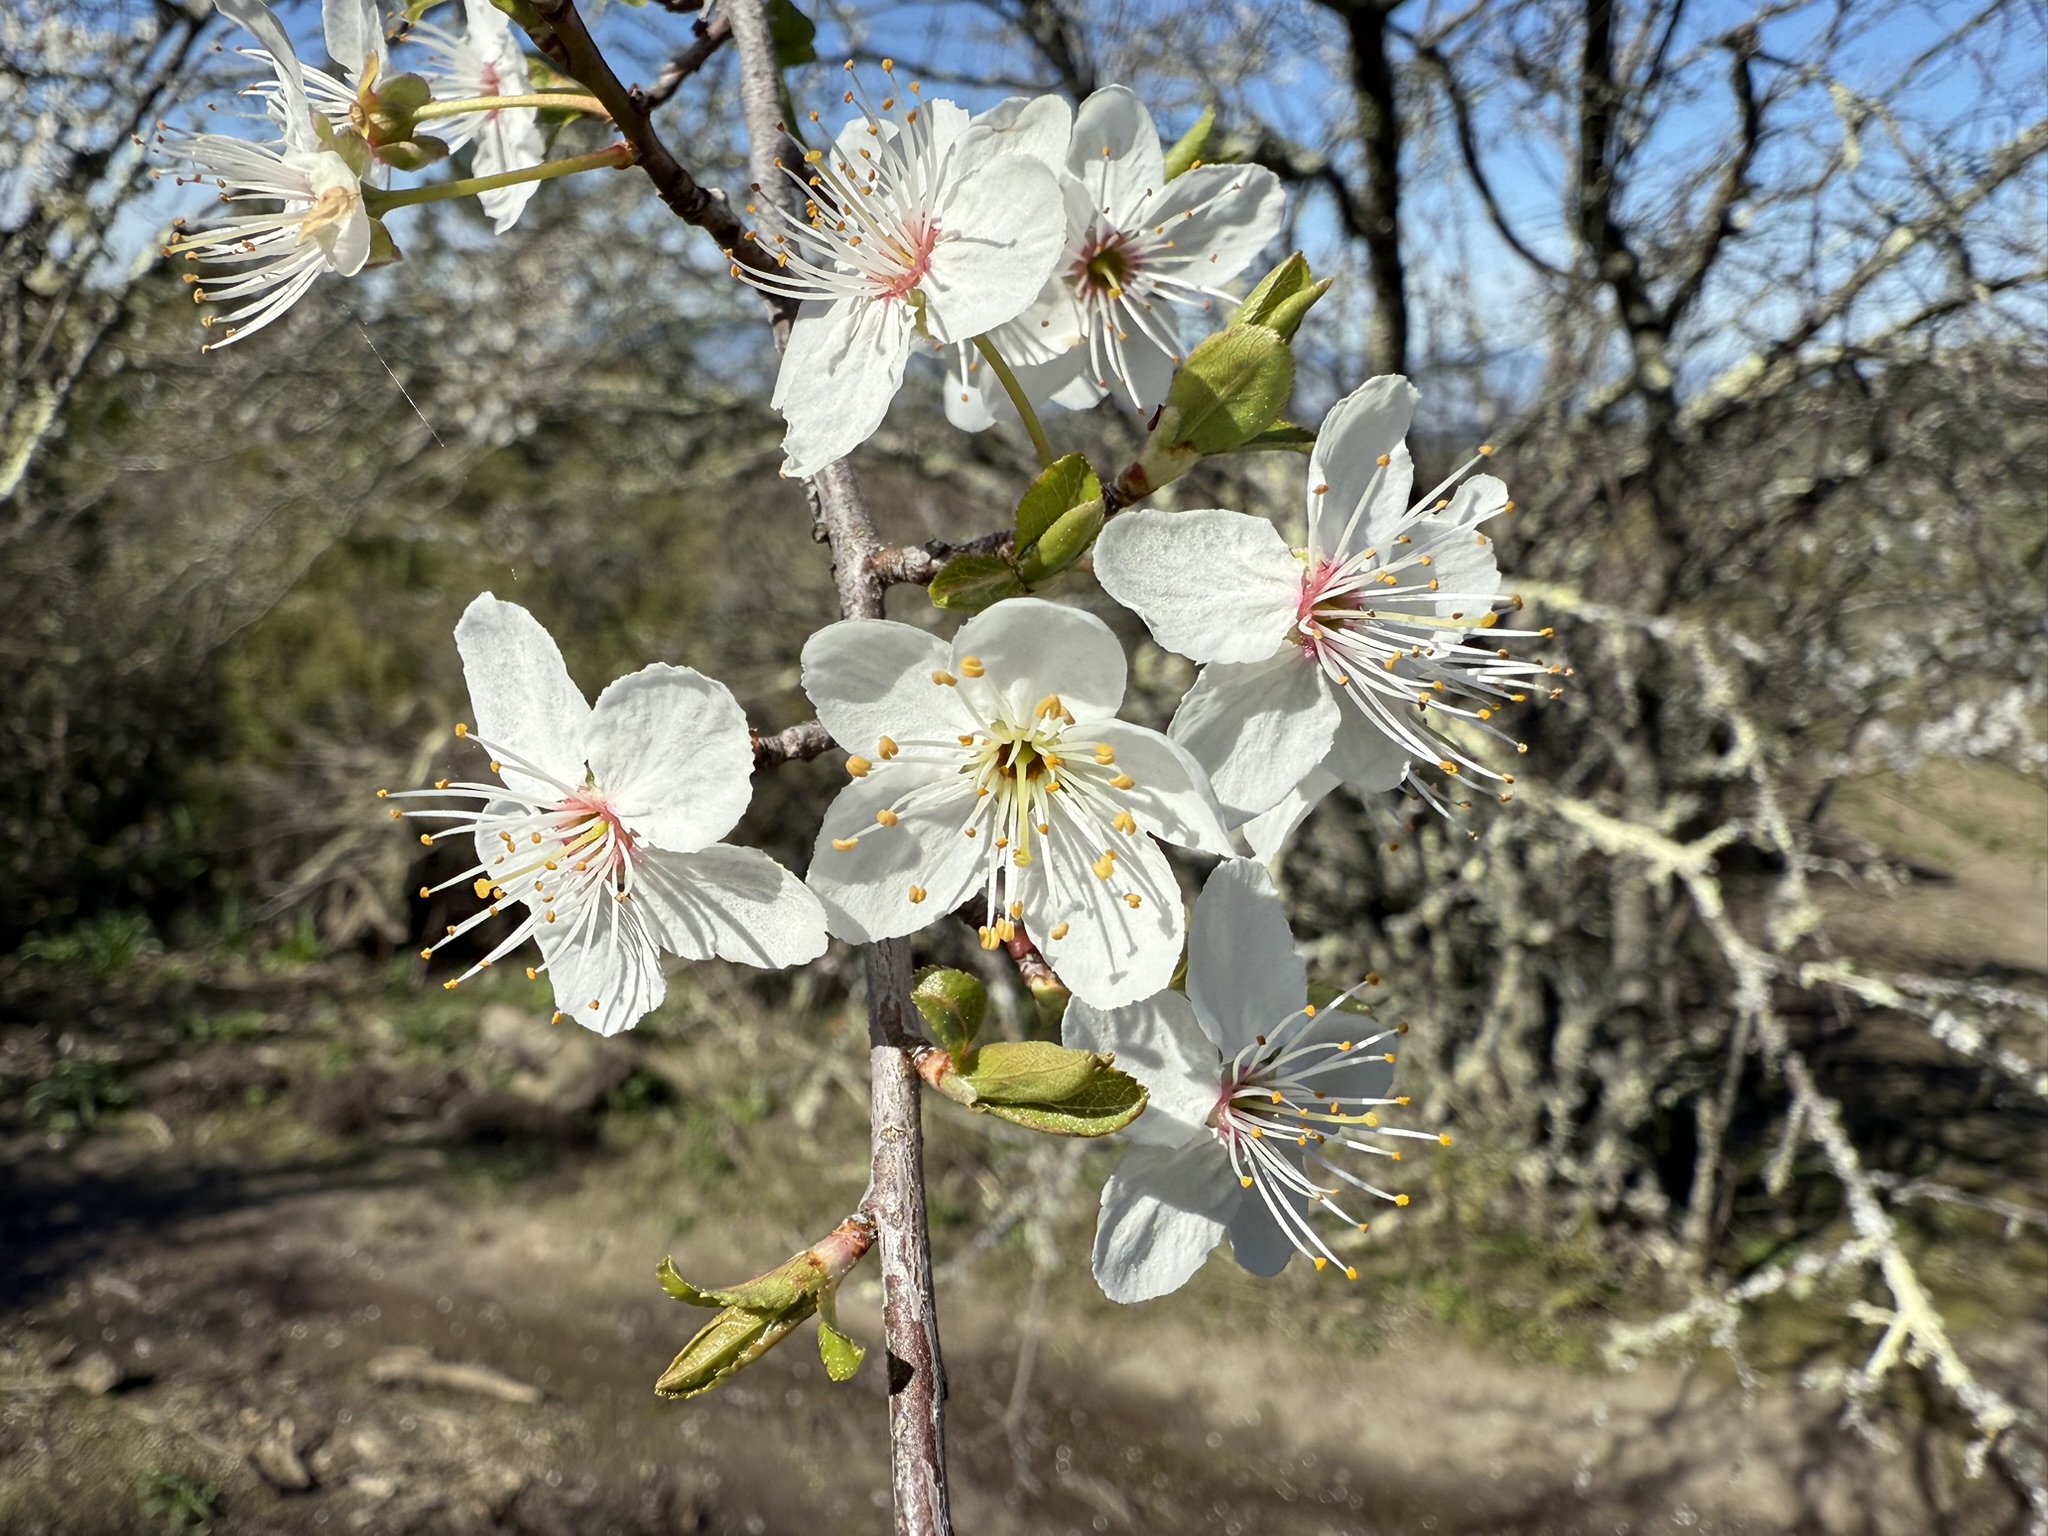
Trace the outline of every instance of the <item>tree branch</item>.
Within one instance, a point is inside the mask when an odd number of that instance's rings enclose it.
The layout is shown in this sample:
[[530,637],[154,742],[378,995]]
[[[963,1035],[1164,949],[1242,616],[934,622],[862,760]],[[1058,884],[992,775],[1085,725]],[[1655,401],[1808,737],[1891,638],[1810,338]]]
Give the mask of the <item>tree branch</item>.
[[791,726],[778,733],[766,736],[756,730],[750,730],[756,771],[789,761],[808,761],[832,749],[835,743],[820,721],[810,720]]
[[684,82],[702,68],[732,35],[728,17],[719,16],[706,23],[700,20],[696,25],[696,38],[688,48],[674,56],[661,72],[652,88],[643,91],[636,85],[631,93],[641,110],[649,112],[669,101]]
[[[888,1376],[895,1524],[899,1536],[951,1536],[944,1450],[945,1380],[936,1320],[923,1181],[920,1082],[905,1042],[917,1043],[911,1024],[909,948],[901,939],[869,946],[865,958],[871,1051],[871,1180],[868,1212],[879,1231]],[[870,567],[882,548],[853,470],[842,458],[825,467],[807,486],[817,524],[831,550],[842,614],[849,618],[880,618],[885,584]],[[726,0],[738,56],[752,175],[765,197],[784,192],[775,166],[786,132],[779,116],[781,80],[762,0]],[[773,324],[779,346],[786,345],[790,321],[787,308],[776,311]]]

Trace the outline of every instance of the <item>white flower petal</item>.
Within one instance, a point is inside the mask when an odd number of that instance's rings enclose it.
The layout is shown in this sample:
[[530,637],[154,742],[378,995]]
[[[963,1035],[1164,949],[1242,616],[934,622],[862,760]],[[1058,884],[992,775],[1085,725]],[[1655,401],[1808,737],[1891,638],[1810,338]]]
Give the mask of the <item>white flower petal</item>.
[[806,478],[867,440],[883,420],[899,386],[912,349],[914,317],[908,305],[895,300],[845,299],[828,303],[806,302],[792,328],[770,404],[786,417],[784,474]]
[[1132,228],[1138,223],[1137,215],[1152,195],[1166,186],[1164,159],[1156,127],[1138,96],[1126,87],[1112,84],[1095,92],[1083,102],[1077,113],[1067,166],[1119,228]]
[[932,215],[939,234],[919,289],[927,300],[926,321],[930,336],[942,343],[968,340],[1024,313],[1035,301],[1066,248],[1065,204],[1053,172],[1030,155],[981,152],[981,144],[969,143],[954,154],[955,168]]
[[750,802],[753,753],[745,714],[725,685],[687,668],[656,664],[611,683],[599,697],[593,711],[588,757],[596,784],[627,829],[654,847],[685,854],[717,841],[736,823]]
[[1084,734],[1114,749],[1116,768],[1136,782],[1127,790],[1105,790],[1117,807],[1131,811],[1143,835],[1156,836],[1174,844],[1211,855],[1228,856],[1235,850],[1204,771],[1186,748],[1153,730],[1115,719],[1088,725]]
[[1240,274],[1278,236],[1285,214],[1286,191],[1272,171],[1262,166],[1237,164],[1197,165],[1168,183],[1147,208],[1147,223],[1163,227],[1175,242],[1172,249],[1159,252],[1149,260],[1151,267],[1207,288],[1223,284]]
[[[864,943],[910,934],[947,915],[977,888],[985,856],[982,840],[962,835],[975,801],[971,786],[948,769],[900,764],[878,764],[868,776],[848,783],[829,808],[805,880],[824,905],[829,933],[851,942]],[[918,804],[902,811],[895,827],[880,826],[876,816],[916,788],[935,783],[946,786],[943,795],[926,788]],[[927,893],[921,902],[910,899],[913,885]],[[835,848],[834,841],[856,840],[853,848]]]
[[579,911],[561,911],[555,923],[543,922],[535,933],[553,986],[557,1009],[566,1017],[606,1037],[630,1028],[665,999],[665,982],[655,941],[633,906],[598,894]]
[[1372,793],[1392,789],[1400,783],[1411,761],[1407,750],[1372,722],[1354,699],[1342,699],[1339,723],[1329,753],[1321,765],[1360,793]]
[[719,958],[772,970],[805,963],[821,955],[827,944],[824,911],[816,896],[792,874],[759,850],[720,844],[690,854],[650,853],[635,864],[633,900],[644,904],[649,927],[664,947],[687,959]]
[[[1235,1259],[1247,1271],[1260,1277],[1272,1277],[1282,1272],[1297,1251],[1292,1242],[1276,1221],[1263,1199],[1253,1196],[1240,1201],[1227,1229]],[[1276,1197],[1297,1208],[1303,1203],[1285,1192],[1276,1192]]]
[[491,746],[516,755],[548,778],[540,778],[505,763],[501,778],[514,793],[528,799],[552,801],[585,782],[591,727],[591,708],[570,678],[558,647],[543,626],[523,608],[484,592],[467,607],[455,631],[479,736]]
[[1305,568],[1272,524],[1263,519],[1221,509],[1172,512],[1144,509],[1126,512],[1108,522],[1097,540],[1094,557],[1096,578],[1113,598],[1142,617],[1160,646],[1199,662],[1255,662],[1272,656],[1296,621]]
[[[1162,851],[1150,837],[1090,836],[1059,796],[1053,796],[1052,835],[1039,847],[1023,897],[1027,931],[1071,993],[1100,1008],[1118,1007],[1164,989],[1178,964],[1186,922],[1177,883]],[[1113,845],[1118,853],[1108,878],[1097,877],[1092,863]],[[1140,901],[1134,908],[1126,898],[1135,893]]]
[[1124,697],[1128,668],[1122,647],[1108,626],[1094,615],[1036,598],[1020,597],[1003,600],[966,621],[953,641],[951,670],[959,677],[962,696],[983,720],[1001,719],[1020,724],[1034,720],[1037,705],[1055,694],[1079,724],[1114,717]]
[[1106,1296],[1128,1304],[1153,1299],[1178,1289],[1199,1270],[1224,1233],[1228,1215],[1234,1211],[1241,1195],[1221,1147],[1210,1137],[1176,1148],[1135,1146],[1104,1185],[1093,1255],[1093,1272]]
[[973,724],[955,689],[934,682],[934,675],[955,665],[947,643],[909,625],[884,620],[846,620],[817,631],[804,643],[801,684],[835,741],[848,753],[876,758],[883,736],[900,742],[918,738],[949,739]]
[[381,77],[388,57],[384,29],[375,0],[322,0],[322,20],[324,39],[328,54],[341,66],[352,82],[367,74],[373,61],[377,67],[375,73]]
[[1204,669],[1178,709],[1168,734],[1206,769],[1227,821],[1242,821],[1271,807],[1327,754],[1340,718],[1340,703],[1315,663],[1291,645],[1266,661],[1242,664],[1214,663]]
[[1196,1018],[1217,1050],[1232,1058],[1258,1037],[1271,1034],[1307,1002],[1306,966],[1295,947],[1281,901],[1266,870],[1249,859],[1230,859],[1214,870],[1195,905],[1190,937],[1187,994]]
[[277,114],[288,151],[315,150],[319,145],[311,124],[311,109],[300,64],[287,33],[270,8],[259,0],[215,0],[220,13],[257,37],[275,70],[284,99]]
[[1105,1012],[1077,998],[1069,1003],[1061,1027],[1062,1042],[1070,1047],[1115,1055],[1117,1067],[1136,1077],[1149,1093],[1148,1106],[1127,1131],[1132,1141],[1141,1145],[1179,1146],[1195,1138],[1213,1136],[1204,1123],[1219,1099],[1221,1078],[1216,1052],[1200,1027],[1187,998],[1170,989]]
[[1270,864],[1276,860],[1289,840],[1309,814],[1341,781],[1323,766],[1317,766],[1269,810],[1245,822],[1240,830],[1257,858]]
[[1048,94],[1031,97],[1011,97],[973,118],[974,125],[989,129],[1006,152],[1026,154],[1055,171],[1064,171],[1073,115],[1064,97]]
[[1121,394],[1139,414],[1149,420],[1153,411],[1166,400],[1175,370],[1185,358],[1178,346],[1179,326],[1177,314],[1172,308],[1161,305],[1149,317],[1155,326],[1175,339],[1175,350],[1169,353],[1142,331],[1130,330],[1117,341],[1115,352],[1123,359],[1119,376],[1124,386],[1118,390],[1114,380],[1095,379],[1094,383],[1112,393]]
[[[1324,557],[1336,553],[1335,542],[1370,495],[1376,506],[1408,461],[1403,443],[1420,393],[1406,378],[1394,374],[1374,377],[1334,405],[1323,420],[1310,459],[1308,508],[1311,550]],[[1401,448],[1400,463],[1388,465],[1383,475],[1377,461],[1381,455],[1393,456]],[[1408,485],[1402,482],[1398,500],[1405,505]],[[1361,515],[1358,525],[1364,529],[1369,519]]]

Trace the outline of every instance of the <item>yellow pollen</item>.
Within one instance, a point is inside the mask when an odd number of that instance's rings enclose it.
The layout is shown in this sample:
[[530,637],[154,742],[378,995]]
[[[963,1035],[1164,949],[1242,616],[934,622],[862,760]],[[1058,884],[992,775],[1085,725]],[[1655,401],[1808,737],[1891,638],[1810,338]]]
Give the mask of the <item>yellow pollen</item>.
[[1114,859],[1112,854],[1105,852],[1103,856],[1094,862],[1092,866],[1093,871],[1098,878],[1105,880],[1109,879],[1114,872]]
[[942,670],[938,670],[931,673],[932,680],[936,685],[952,687],[957,685],[957,679],[949,672]]
[[1133,910],[1139,909],[1142,904],[1142,898],[1138,893],[1132,892],[1125,895],[1124,900],[1127,906]]
[[1128,773],[1120,773],[1110,780],[1111,787],[1120,790],[1129,790],[1135,786],[1135,781]]
[[1060,922],[1051,929],[1049,936],[1053,941],[1063,940],[1070,930],[1070,925],[1065,922]]
[[429,947],[420,950],[420,957],[424,960],[432,959],[433,950]]
[[[389,793],[388,789],[381,788],[376,791],[376,797],[381,799],[388,798]],[[437,783],[437,787],[444,787]]]
[[457,722],[454,727],[454,734],[458,739],[466,737],[468,733],[468,726],[462,722]]
[[531,966],[525,968],[526,977],[530,981],[537,980],[539,973],[538,968]]
[[1453,1139],[1448,1133],[1439,1135],[1439,1145],[1447,1148],[1453,1144]]
[[1306,1016],[1312,1018],[1317,1015],[1317,1008],[1312,1003],[1304,1006],[1304,1012]]
[[983,926],[978,931],[980,947],[986,950],[994,950],[1000,942],[996,931],[993,927]]
[[1317,1256],[1313,1260],[1315,1269],[1319,1273],[1326,1269],[1329,1261],[1324,1257]]
[[1347,1280],[1356,1281],[1358,1277],[1358,1272],[1355,1267],[1347,1266],[1344,1272]]
[[1410,1202],[1410,1197],[1405,1193],[1400,1193],[1395,1198],[1395,1204],[1400,1207],[1406,1207]]
[[895,827],[899,821],[897,813],[892,810],[884,808],[876,812],[876,822],[885,827]]
[[1032,855],[1027,851],[1019,850],[1013,855],[1012,862],[1014,866],[1020,868],[1028,866],[1033,862]]
[[850,851],[857,846],[858,838],[836,838],[832,840],[832,847],[838,851]]
[[922,903],[926,898],[928,893],[925,888],[913,884],[909,887],[908,898],[912,904]]
[[1240,1175],[1240,1181],[1241,1187],[1246,1188],[1252,1187],[1254,1180],[1249,1176]]
[[898,744],[891,738],[885,735],[879,739],[877,751],[879,756],[884,760],[889,760],[896,756],[900,750]]
[[1062,702],[1057,694],[1050,694],[1040,701],[1034,709],[1034,717],[1039,718],[1049,718],[1061,715],[1065,711]]
[[1391,461],[1390,455],[1382,454],[1375,460],[1380,467],[1386,467],[1390,465]]
[[473,888],[478,899],[485,900],[489,898],[493,883],[488,879],[480,878],[473,882]]
[[419,841],[424,846],[431,846],[433,839],[432,835],[424,833],[420,835]]
[[1113,747],[1106,743],[1099,743],[1095,746],[1093,754],[1095,761],[1099,764],[1105,766],[1113,765],[1115,758],[1115,753]]
[[1118,813],[1113,820],[1113,824],[1116,830],[1127,835],[1135,834],[1137,830],[1137,823],[1128,811]]
[[969,655],[961,658],[960,663],[960,669],[962,674],[971,679],[979,679],[985,675],[985,666],[979,657]]
[[976,738],[971,734],[963,734],[956,737],[960,744],[964,746],[971,746]]
[[869,759],[856,755],[852,755],[846,760],[846,770],[851,777],[858,778],[864,777],[871,771],[873,764]]
[[1482,456],[1492,456],[1494,449],[1493,445],[1489,444],[1481,444],[1477,450],[1478,454]]
[[425,899],[431,896],[431,888],[426,886],[421,886],[418,891],[419,898]]
[[452,979],[443,983],[444,990],[454,991],[458,985],[459,979]]

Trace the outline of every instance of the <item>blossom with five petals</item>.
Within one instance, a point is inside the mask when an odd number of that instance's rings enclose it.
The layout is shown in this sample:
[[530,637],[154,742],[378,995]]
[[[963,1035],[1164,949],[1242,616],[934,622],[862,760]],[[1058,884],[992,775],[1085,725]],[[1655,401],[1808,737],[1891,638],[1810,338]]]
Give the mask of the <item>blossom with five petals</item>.
[[775,264],[769,271],[735,261],[732,272],[765,291],[801,301],[770,403],[786,417],[784,474],[809,477],[871,436],[886,415],[918,338],[942,344],[967,341],[1021,314],[1043,287],[1061,253],[1065,221],[1059,185],[1045,164],[983,127],[973,127],[965,110],[947,99],[923,100],[914,82],[897,94],[891,64],[883,61],[891,91],[873,104],[855,84],[845,98],[860,109],[828,149],[808,151],[801,166],[781,167],[802,200],[802,214],[791,214],[765,194],[748,206],[762,227],[748,235]]
[[[1413,465],[1404,440],[1418,394],[1405,378],[1382,375],[1336,403],[1320,428],[1308,467],[1307,548],[1294,551],[1269,521],[1227,510],[1127,512],[1106,526],[1095,549],[1095,572],[1107,592],[1142,617],[1161,646],[1204,664],[1169,731],[1208,770],[1221,804],[1262,854],[1272,852],[1319,797],[1340,781],[1365,792],[1394,788],[1420,762],[1449,777],[1512,784],[1432,725],[1439,716],[1514,744],[1497,722],[1505,705],[1525,701],[1551,667],[1509,656],[1496,621],[1516,603],[1503,595],[1490,540],[1477,526],[1513,506],[1499,478],[1469,474],[1477,457],[1418,500],[1411,500]],[[1441,810],[1445,800],[1427,784],[1411,778],[1417,793]]]
[[[435,56],[435,65],[421,71],[441,99],[528,95],[531,89],[527,62],[507,15],[486,0],[463,0],[467,28],[461,35],[427,22],[416,23],[409,35]],[[506,108],[435,120],[430,130],[454,152],[473,145],[471,172],[480,177],[540,165],[544,158],[544,145],[535,108]],[[499,235],[513,227],[540,183],[527,182],[480,192],[477,199]]]
[[[1067,216],[1066,244],[1054,275],[1027,313],[992,333],[992,339],[1030,397],[1081,410],[1120,391],[1141,414],[1161,403],[1183,354],[1179,310],[1232,299],[1224,289],[1278,236],[1284,217],[1285,191],[1272,171],[1256,165],[1197,165],[1168,181],[1159,135],[1143,103],[1120,84],[1098,90],[1081,103],[1060,166]],[[958,350],[944,400],[950,420],[965,430],[979,431],[995,419],[1000,388],[972,349]],[[1056,98],[1007,101],[978,120],[1004,128]]]
[[1381,1028],[1342,1007],[1358,989],[1321,1010],[1309,1005],[1305,972],[1269,876],[1253,862],[1235,858],[1217,867],[1194,906],[1186,993],[1167,990],[1107,1011],[1077,998],[1064,1014],[1064,1044],[1114,1056],[1149,1092],[1148,1108],[1128,1129],[1134,1146],[1104,1186],[1093,1257],[1094,1275],[1110,1299],[1127,1303],[1157,1298],[1184,1285],[1226,1235],[1239,1265],[1259,1276],[1277,1275],[1297,1252],[1357,1278],[1315,1224],[1319,1216],[1363,1232],[1367,1225],[1346,1208],[1359,1198],[1408,1203],[1335,1161],[1340,1151],[1400,1158],[1378,1138],[1407,1137],[1448,1143],[1449,1137],[1381,1126],[1379,1109],[1409,1102],[1389,1095],[1395,1057],[1384,1045],[1406,1027]]
[[861,944],[910,934],[978,898],[985,948],[1027,932],[1073,994],[1110,1007],[1163,987],[1179,959],[1185,923],[1178,885],[1156,838],[1215,854],[1229,849],[1204,773],[1187,753],[1159,733],[1117,718],[1127,681],[1124,653],[1110,629],[1095,616],[1032,598],[1000,602],[966,622],[950,645],[909,625],[877,620],[842,621],[815,634],[804,648],[802,682],[826,728],[849,753],[851,781],[829,808],[806,879],[824,902],[832,933]]
[[332,147],[308,100],[304,72],[280,23],[261,0],[216,0],[220,12],[256,35],[276,76],[273,115],[282,133],[282,145],[268,145],[222,134],[165,132],[158,137],[167,150],[191,164],[190,180],[216,184],[224,202],[264,201],[281,205],[274,211],[234,215],[207,229],[188,232],[180,220],[164,253],[229,269],[208,279],[195,295],[201,301],[242,304],[223,314],[206,316],[205,326],[224,325],[220,339],[207,344],[207,351],[230,344],[271,324],[297,302],[324,271],[354,277],[371,258],[374,230],[358,172]]
[[777,969],[815,959],[826,947],[823,913],[811,891],[764,853],[721,843],[750,801],[753,752],[745,715],[725,686],[688,668],[657,664],[613,682],[591,706],[570,678],[553,638],[525,609],[484,593],[465,612],[455,631],[476,718],[476,729],[457,728],[487,752],[500,782],[438,782],[434,789],[380,794],[395,799],[453,797],[474,802],[466,808],[393,810],[392,815],[447,821],[421,841],[473,838],[477,863],[422,894],[469,884],[486,905],[424,952],[428,956],[510,906],[521,913],[513,929],[449,988],[535,939],[553,987],[559,1013],[607,1036],[630,1027],[665,997],[660,951]]

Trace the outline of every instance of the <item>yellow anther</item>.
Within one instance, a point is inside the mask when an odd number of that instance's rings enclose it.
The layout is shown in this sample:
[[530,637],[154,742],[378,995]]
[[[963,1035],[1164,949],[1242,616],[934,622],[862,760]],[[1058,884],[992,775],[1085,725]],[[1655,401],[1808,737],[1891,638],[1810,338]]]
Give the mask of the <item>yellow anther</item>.
[[451,992],[457,988],[459,982],[459,978],[449,980],[443,983],[444,989]]
[[590,1010],[597,1011],[600,1007],[600,1000],[596,999],[592,999],[587,1006]]
[[465,723],[457,722],[454,727],[454,734],[458,739],[468,736],[468,727]]
[[832,847],[838,851],[850,851],[857,847],[858,838],[832,838]]
[[530,981],[537,980],[539,975],[538,968],[531,966],[525,968],[526,977]]
[[1383,454],[1377,457],[1376,463],[1381,467],[1386,467],[1390,465],[1391,461],[1391,456],[1387,454]]
[[1120,773],[1110,780],[1111,787],[1120,790],[1129,790],[1135,786],[1135,781],[1128,773]]
[[926,889],[914,884],[909,887],[908,898],[912,904],[922,903],[927,897],[928,893]]
[[885,808],[876,812],[876,822],[885,827],[895,827],[899,821],[897,813],[892,810]]
[[1051,929],[1049,936],[1051,940],[1056,941],[1063,940],[1070,930],[1070,925],[1065,922],[1060,922]]
[[1021,868],[1031,865],[1033,861],[1032,856],[1028,851],[1019,850],[1012,857],[1013,866]]
[[395,808],[389,811],[390,819],[395,820],[403,819],[403,813]]
[[978,929],[979,946],[985,950],[994,950],[1000,942],[996,930],[990,926],[984,926]]
[[489,770],[494,773],[500,772],[502,768],[502,764],[499,760],[494,760],[489,763]]
[[473,882],[473,888],[478,900],[487,900],[490,895],[493,882],[485,878],[479,878]]
[[1091,866],[1098,879],[1108,880],[1114,872],[1114,857],[1112,853],[1106,852]]
[[1491,456],[1494,452],[1494,447],[1490,444],[1481,444],[1477,450],[1479,456]]
[[1313,1263],[1316,1271],[1319,1273],[1326,1269],[1329,1261],[1324,1257],[1320,1256],[1314,1256]]
[[433,952],[432,948],[428,947],[423,947],[420,952],[420,956],[424,961],[432,958]]
[[1304,1012],[1306,1016],[1312,1018],[1316,1016],[1318,1011],[1315,1005],[1309,1004],[1304,1006]]
[[985,675],[985,666],[979,657],[971,655],[961,657],[960,668],[962,674],[971,679],[979,679]]
[[851,777],[860,778],[864,777],[871,771],[873,764],[869,759],[856,755],[850,755],[847,760],[845,766],[847,771]]
[[1098,743],[1093,750],[1094,759],[1099,764],[1105,766],[1112,765],[1115,761],[1115,751],[1109,743]]
[[1453,1138],[1448,1133],[1439,1135],[1439,1145],[1445,1147],[1450,1147],[1453,1143]]
[[431,846],[433,841],[432,835],[424,833],[419,836],[420,843],[424,846]]
[[1024,914],[1022,901],[1012,901],[1009,910],[1009,916],[1013,919],[1021,919]]
[[1251,1188],[1254,1182],[1253,1177],[1240,1175],[1241,1188]]
[[957,685],[957,679],[950,673],[942,669],[934,671],[931,675],[933,682],[938,685],[951,687]]
[[1439,760],[1438,766],[1441,771],[1447,774],[1457,774],[1458,766],[1453,762],[1447,759]]
[[[389,794],[388,789],[380,788],[375,791],[376,797],[381,799],[388,798]],[[437,787],[442,787],[438,784]]]
[[1142,898],[1138,893],[1132,892],[1125,895],[1124,900],[1127,906],[1133,910],[1139,909],[1142,904]]
[[885,735],[879,739],[877,751],[879,756],[884,760],[893,759],[901,749],[892,738]]
[[1395,1204],[1400,1207],[1406,1207],[1410,1202],[1410,1198],[1406,1193],[1402,1193],[1395,1196]]
[[1057,694],[1049,694],[1034,707],[1034,718],[1048,718],[1061,715],[1065,710],[1062,702]]
[[1358,1277],[1358,1271],[1355,1267],[1347,1266],[1344,1272],[1347,1280],[1356,1281]]
[[427,899],[431,894],[431,888],[423,885],[418,890],[418,894],[421,899]]
[[1113,825],[1116,830],[1126,835],[1134,835],[1137,830],[1137,824],[1134,817],[1128,811],[1120,811],[1113,819]]

